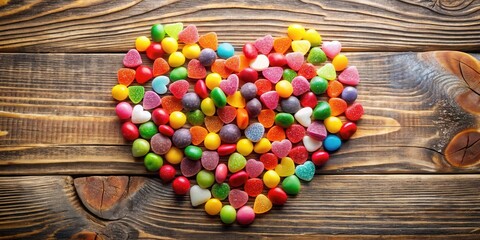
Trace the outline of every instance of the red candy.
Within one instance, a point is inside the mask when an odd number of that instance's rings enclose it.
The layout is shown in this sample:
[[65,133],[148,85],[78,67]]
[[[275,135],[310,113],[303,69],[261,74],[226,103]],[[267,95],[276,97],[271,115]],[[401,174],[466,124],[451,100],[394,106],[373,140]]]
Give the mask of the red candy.
[[135,80],[135,74],[136,74],[135,70],[127,68],[120,68],[117,73],[117,75],[118,83],[123,85],[128,86]]
[[227,105],[226,107],[220,108],[217,109],[217,113],[221,121],[226,124],[230,123],[236,118],[237,112],[236,108],[231,106],[229,106]]
[[265,79],[258,79],[254,84],[256,85],[257,89],[257,95],[259,96],[263,94],[264,93],[268,92],[272,90],[272,84],[269,80]]
[[174,82],[169,85],[169,90],[173,95],[175,98],[180,99],[188,92],[189,86],[189,82],[185,80],[179,80]]
[[267,196],[272,203],[272,204],[277,205],[284,205],[286,202],[288,198],[288,197],[284,190],[278,187],[276,187],[269,190]]
[[165,109],[161,108],[157,108],[152,111],[152,119],[154,123],[158,126],[159,125],[163,125],[168,123],[169,119],[169,114]]
[[313,64],[309,63],[304,63],[300,68],[298,72],[298,75],[301,76],[305,77],[305,78],[310,80],[311,79],[317,75],[316,73],[316,69],[317,70]]
[[146,66],[139,66],[136,70],[136,74],[135,76],[136,80],[139,84],[143,84],[153,78],[153,73],[152,69]]
[[258,56],[258,52],[253,43],[247,43],[243,46],[242,50],[244,55],[249,59],[254,59]]
[[176,195],[183,195],[187,194],[190,188],[190,184],[189,180],[186,177],[180,176],[176,178],[175,179],[172,184],[172,188]]
[[139,131],[136,125],[131,122],[127,122],[123,123],[121,128],[121,132],[123,136],[126,140],[132,141],[138,138],[139,136]]
[[270,53],[268,56],[268,57],[270,64],[271,67],[281,67],[287,64],[287,60],[285,56],[286,55],[284,55],[280,53]]
[[293,143],[297,143],[301,141],[305,135],[306,131],[305,129],[302,125],[296,124],[292,124],[291,126],[287,128],[286,133],[287,138]]
[[346,109],[345,114],[348,120],[353,121],[357,121],[361,118],[364,113],[364,111],[363,107],[360,103],[356,102],[358,103],[354,103]]
[[205,81],[201,80],[198,80],[195,85],[194,88],[195,93],[201,98],[203,99],[209,97],[209,95]]
[[252,197],[256,197],[257,195],[261,194],[264,188],[263,182],[261,179],[257,178],[250,178],[252,179],[248,179],[245,183],[244,190],[248,195]]
[[317,166],[321,166],[326,163],[329,159],[329,153],[324,151],[320,151],[322,150],[318,151],[317,151],[312,154],[312,162]]
[[187,68],[188,77],[194,79],[202,79],[206,77],[207,73],[206,68],[201,64],[199,60],[195,59],[193,59],[188,63]]
[[149,59],[154,60],[163,56],[164,52],[161,46],[161,44],[153,42],[152,42],[148,48],[147,47],[146,54]]
[[159,126],[158,127],[158,131],[162,134],[166,136],[170,136],[169,137],[173,136],[174,132],[174,129],[168,125],[161,125]]
[[271,170],[275,169],[275,168],[278,164],[278,159],[276,155],[272,153],[265,153],[260,156],[260,161],[264,164],[264,168],[267,170]]
[[258,72],[255,70],[251,68],[246,68],[244,69],[238,73],[238,76],[241,81],[248,82],[255,82],[258,78]]
[[289,157],[297,164],[301,164],[305,163],[308,158],[308,152],[304,146],[297,146],[293,148],[292,148],[288,154]]
[[342,140],[346,140],[350,139],[353,134],[357,131],[357,127],[355,123],[351,122],[347,122],[343,124],[339,132],[339,135]]
[[242,185],[244,185],[248,178],[248,174],[244,171],[240,171],[231,175],[229,180],[228,182],[231,187],[238,187]]
[[170,71],[170,67],[168,63],[165,59],[161,58],[157,58],[154,62],[153,67],[153,76],[160,76]]
[[175,178],[176,172],[175,168],[173,166],[166,164],[159,169],[159,176],[162,180],[162,181],[166,183],[171,181]]
[[227,156],[235,152],[236,150],[236,144],[223,144],[218,147],[217,151],[220,157],[221,156]]
[[313,109],[314,109],[317,104],[317,99],[316,95],[312,92],[307,92],[301,96],[300,101],[302,107],[309,107]]
[[186,28],[181,31],[178,35],[178,40],[187,44],[192,44],[196,43],[199,39],[199,36],[198,31],[195,25],[188,25]]

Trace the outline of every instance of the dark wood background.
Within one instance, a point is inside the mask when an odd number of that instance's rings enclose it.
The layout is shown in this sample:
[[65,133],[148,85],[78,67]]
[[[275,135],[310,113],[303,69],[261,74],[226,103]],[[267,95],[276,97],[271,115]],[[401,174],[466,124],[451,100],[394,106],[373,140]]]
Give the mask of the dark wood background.
[[[285,238],[392,239],[480,239],[480,62],[480,0],[426,0],[234,1],[33,1],[4,1],[0,2],[0,239],[75,239],[238,238],[281,237]],[[359,100],[365,106],[366,114],[359,124],[359,131],[317,174],[313,181],[304,185],[301,193],[285,205],[257,218],[250,227],[225,226],[215,217],[208,217],[201,207],[191,209],[188,197],[175,197],[170,186],[161,182],[155,174],[146,172],[141,159],[131,158],[129,143],[122,139],[110,92],[124,53],[131,48],[137,35],[148,35],[152,23],[173,23],[196,24],[201,34],[215,30],[221,42],[232,42],[238,51],[241,44],[265,35],[284,36],[289,23],[297,23],[319,30],[324,40],[340,40],[352,65],[356,65],[360,71]]]

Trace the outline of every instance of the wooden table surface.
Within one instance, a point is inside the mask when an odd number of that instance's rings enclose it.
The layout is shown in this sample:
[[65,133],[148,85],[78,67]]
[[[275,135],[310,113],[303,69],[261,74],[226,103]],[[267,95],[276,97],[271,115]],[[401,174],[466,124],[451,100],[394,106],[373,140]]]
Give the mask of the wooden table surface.
[[[357,239],[383,238],[392,239],[480,239],[480,63],[480,0],[363,0],[197,1],[99,1],[17,1],[1,0],[0,5],[0,239],[70,239],[241,238],[274,237],[316,239],[320,238]],[[356,135],[320,169],[312,182],[304,185],[298,197],[291,197],[285,206],[272,209],[268,214],[259,216],[250,227],[225,226],[215,217],[206,216],[202,207],[191,208],[188,197],[175,197],[169,184],[162,183],[156,175],[146,171],[141,159],[134,159],[130,152],[130,144],[122,139],[110,92],[125,52],[132,47],[136,36],[147,35],[153,23],[173,23],[196,24],[201,34],[216,31],[221,42],[230,42],[239,50],[242,44],[268,34],[283,36],[289,23],[298,23],[318,30],[325,40],[341,40],[351,65],[358,66],[362,81],[359,87],[359,100],[367,110]]]

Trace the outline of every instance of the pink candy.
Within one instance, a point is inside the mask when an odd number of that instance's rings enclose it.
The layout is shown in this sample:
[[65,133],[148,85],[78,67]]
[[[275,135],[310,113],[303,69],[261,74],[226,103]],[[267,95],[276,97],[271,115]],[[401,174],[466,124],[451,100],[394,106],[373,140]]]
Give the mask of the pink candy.
[[120,102],[116,107],[116,113],[120,120],[126,120],[130,118],[132,114],[133,109],[131,105],[129,103],[125,102]]
[[291,83],[293,88],[293,95],[298,96],[310,91],[310,85],[309,81],[304,77],[302,76],[298,76],[294,78]]
[[330,42],[323,42],[322,47],[322,49],[328,58],[332,59],[337,55],[340,53],[342,47],[340,42],[338,41],[332,41]]
[[291,52],[286,55],[286,58],[288,66],[293,70],[297,71],[300,69],[304,62],[304,56],[302,53],[298,52]]
[[344,84],[354,86],[358,85],[358,84],[360,80],[359,74],[357,68],[354,66],[349,66],[351,67],[347,67],[338,77],[338,81],[339,81]]
[[235,74],[230,74],[227,79],[220,82],[220,89],[227,95],[233,95],[237,90],[239,86],[239,79],[237,75]]
[[261,102],[268,108],[271,109],[276,109],[278,105],[279,97],[278,93],[275,91],[269,91],[267,92],[262,94],[260,97]]
[[282,78],[283,72],[283,68],[281,67],[270,67],[262,71],[263,76],[274,84],[275,84]]
[[135,49],[132,49],[128,51],[123,60],[123,63],[125,67],[134,68],[139,66],[142,64],[142,60],[139,52]]
[[237,209],[245,205],[248,201],[249,195],[244,191],[236,189],[232,189],[229,194],[228,198],[230,205],[236,209]]
[[274,141],[272,144],[272,146],[271,151],[279,158],[281,158],[286,157],[292,148],[292,144],[290,140],[285,139],[281,141]]
[[246,171],[249,177],[251,178],[255,178],[259,176],[263,173],[264,169],[264,164],[260,161],[258,161],[254,159],[249,159],[246,164]]
[[143,106],[145,110],[153,109],[161,105],[161,99],[159,95],[156,92],[152,91],[148,91],[146,92],[145,92],[143,100]]
[[258,38],[255,42],[254,45],[258,51],[259,52],[266,55],[272,50],[273,46],[274,39],[273,38],[271,35],[266,35],[266,36],[262,38]]

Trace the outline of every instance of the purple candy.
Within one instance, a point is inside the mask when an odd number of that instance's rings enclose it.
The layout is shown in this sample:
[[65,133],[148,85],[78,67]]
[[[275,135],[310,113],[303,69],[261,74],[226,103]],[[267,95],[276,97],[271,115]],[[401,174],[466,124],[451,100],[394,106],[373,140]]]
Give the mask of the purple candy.
[[170,138],[166,137],[159,133],[157,133],[151,138],[150,142],[152,151],[160,155],[166,154],[170,149],[172,145]]
[[205,151],[202,153],[201,162],[202,166],[207,170],[213,170],[217,167],[219,160],[219,154],[215,151]]
[[175,146],[179,148],[184,148],[191,144],[191,134],[189,130],[184,128],[182,128],[175,131],[173,137],[172,136],[172,141]]
[[211,66],[215,61],[217,57],[215,51],[209,48],[206,48],[202,50],[198,59],[203,66]]
[[341,97],[341,98],[347,102],[349,104],[351,104],[356,100],[357,96],[357,89],[351,86],[346,86],[342,92]]
[[183,158],[181,161],[180,166],[181,173],[186,177],[191,177],[196,175],[202,168],[202,166],[201,161],[195,160],[191,160],[187,158]]
[[196,93],[192,92],[188,92],[190,93],[186,93],[182,98],[182,105],[184,109],[188,111],[192,111],[200,108],[200,105],[201,101],[199,97]]
[[257,94],[257,88],[255,84],[250,82],[248,82],[243,85],[240,90],[241,95],[246,99],[244,100],[249,100],[255,98]]
[[324,124],[318,121],[313,121],[309,127],[307,129],[307,135],[316,140],[321,141],[325,139],[327,135],[327,132],[325,127]]
[[260,113],[262,109],[262,105],[260,101],[256,98],[254,98],[247,102],[246,107],[247,112],[250,118],[256,118]]
[[221,137],[222,142],[227,143],[236,143],[241,136],[241,132],[237,125],[233,124],[227,124],[222,127],[219,133],[220,139]]

